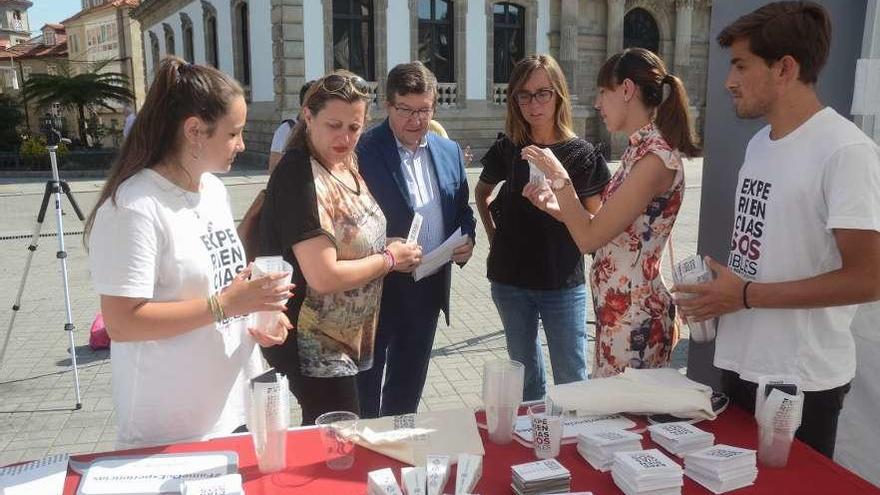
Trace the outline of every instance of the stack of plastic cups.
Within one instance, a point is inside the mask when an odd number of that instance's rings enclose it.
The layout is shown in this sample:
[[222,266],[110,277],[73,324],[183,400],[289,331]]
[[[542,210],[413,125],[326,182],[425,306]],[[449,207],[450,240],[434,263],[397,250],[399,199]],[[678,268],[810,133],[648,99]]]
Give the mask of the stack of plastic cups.
[[523,398],[524,372],[524,367],[520,362],[509,360],[497,360],[484,363],[483,386],[483,398],[490,441],[497,444],[507,444],[512,441],[515,422],[518,410]]
[[248,426],[252,437],[259,471],[264,474],[283,470],[286,466],[286,440],[287,432],[290,422],[290,414],[288,383],[287,378],[271,371],[251,381],[250,390],[250,401]]
[[758,442],[757,459],[760,464],[767,467],[786,467],[794,436],[801,423],[804,398],[803,393],[799,389],[796,395],[789,394],[777,388],[771,387],[769,394],[765,395],[764,391],[768,382],[775,381],[762,377],[757,388],[755,416],[758,424]]
[[[281,256],[268,256],[264,257],[257,257],[254,261],[251,279],[258,279],[276,273],[287,273],[289,276],[280,280],[276,281],[276,285],[287,285],[292,282],[293,270],[291,265],[287,262],[283,260]],[[280,311],[261,311],[250,314],[250,326],[265,334],[275,336],[278,328],[278,321],[280,317]]]
[[[714,278],[713,273],[701,256],[697,254],[688,257],[675,265],[672,273],[674,284],[679,285],[683,284],[694,285],[705,284],[711,282]],[[687,322],[690,332],[690,341],[698,343],[705,343],[714,341],[716,335],[718,319],[714,318],[700,322]],[[679,295],[678,297],[687,297]]]

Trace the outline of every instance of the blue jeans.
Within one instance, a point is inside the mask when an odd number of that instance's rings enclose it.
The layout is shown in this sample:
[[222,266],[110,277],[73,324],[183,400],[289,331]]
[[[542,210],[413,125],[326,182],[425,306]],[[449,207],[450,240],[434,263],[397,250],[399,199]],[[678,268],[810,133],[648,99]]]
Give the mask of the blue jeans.
[[525,368],[523,400],[541,400],[546,394],[546,381],[543,357],[538,330],[538,317],[542,321],[548,345],[555,384],[586,380],[586,360],[585,355],[586,333],[586,288],[584,284],[570,289],[550,290],[530,290],[491,281],[491,293],[504,327],[509,357],[522,363]]

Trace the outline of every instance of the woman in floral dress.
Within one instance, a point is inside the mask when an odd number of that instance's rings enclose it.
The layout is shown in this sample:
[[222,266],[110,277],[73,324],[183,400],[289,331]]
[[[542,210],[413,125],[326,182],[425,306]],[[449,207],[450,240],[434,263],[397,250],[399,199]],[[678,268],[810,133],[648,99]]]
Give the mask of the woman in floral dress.
[[622,164],[602,194],[604,206],[593,218],[577,199],[568,174],[553,154],[535,145],[523,149],[522,155],[542,169],[548,178],[545,184],[527,186],[523,193],[534,204],[564,223],[583,253],[595,253],[592,267],[591,284],[597,318],[597,342],[592,377],[602,377],[617,374],[628,368],[653,368],[667,366],[678,337],[678,324],[672,299],[659,273],[663,247],[670,234],[681,205],[684,187],[682,158],[699,155],[688,113],[688,99],[682,80],[668,73],[661,59],[647,49],[631,48],[611,57],[599,71],[595,106],[610,132],[627,133],[630,142],[622,157]]

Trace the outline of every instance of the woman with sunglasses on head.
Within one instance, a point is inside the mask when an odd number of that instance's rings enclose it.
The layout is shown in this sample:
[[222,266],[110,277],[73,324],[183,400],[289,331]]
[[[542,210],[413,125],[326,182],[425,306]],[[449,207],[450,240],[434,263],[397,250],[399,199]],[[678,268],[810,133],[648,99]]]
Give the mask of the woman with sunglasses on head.
[[688,98],[682,81],[668,72],[662,60],[652,52],[641,48],[631,48],[611,57],[600,69],[595,106],[610,132],[621,132],[629,136],[629,145],[621,158],[622,164],[603,193],[603,208],[594,216],[581,205],[572,185],[574,178],[549,150],[536,146],[526,147],[521,155],[537,164],[546,175],[546,181],[526,187],[523,193],[534,204],[565,224],[582,253],[595,253],[591,273],[592,290],[597,316],[597,340],[593,376],[608,376],[622,372],[626,368],[654,368],[667,366],[678,337],[678,324],[672,299],[660,275],[660,263],[663,248],[671,232],[681,205],[684,189],[683,157],[697,156],[701,150],[696,144],[688,112]]
[[[599,194],[611,176],[602,155],[589,142],[576,137],[572,129],[572,111],[566,80],[557,62],[548,55],[534,55],[521,60],[513,69],[508,88],[506,130],[482,158],[483,168],[475,193],[478,210],[490,241],[488,268],[492,297],[503,323],[510,358],[525,365],[524,400],[542,399],[546,391],[544,366],[538,329],[539,317],[546,335],[555,383],[560,384],[586,379],[586,296],[584,258],[562,223],[532,205],[521,193],[530,180],[530,166],[521,155],[525,146],[540,145],[556,156],[572,179],[578,202],[590,212],[599,208]],[[504,184],[491,206],[489,199],[497,185],[504,180]]]
[[294,266],[294,279],[299,288],[288,304],[287,314],[297,330],[283,346],[267,350],[264,354],[270,364],[288,376],[291,390],[302,407],[302,425],[310,425],[324,412],[341,410],[359,413],[356,374],[372,366],[374,340],[384,276],[393,271],[410,271],[420,262],[421,252],[419,246],[396,241],[386,243],[386,220],[359,172],[355,148],[364,128],[372,97],[363,79],[346,71],[337,71],[316,81],[306,93],[302,113],[283,157],[269,180],[261,221],[263,254],[280,254]]
[[[241,86],[214,68],[190,64],[172,56],[162,61],[137,119],[126,139],[85,228],[91,274],[112,343],[111,354],[113,397],[118,426],[118,449],[193,441],[230,434],[245,424],[244,392],[248,380],[263,371],[254,342],[270,347],[285,340],[290,323],[283,317],[274,337],[246,329],[248,312],[282,310],[293,286],[247,281],[251,268],[245,266],[245,251],[236,233],[226,188],[214,174],[228,172],[238,152],[244,149],[242,135],[247,109]],[[273,274],[269,277],[279,281],[286,274]]]

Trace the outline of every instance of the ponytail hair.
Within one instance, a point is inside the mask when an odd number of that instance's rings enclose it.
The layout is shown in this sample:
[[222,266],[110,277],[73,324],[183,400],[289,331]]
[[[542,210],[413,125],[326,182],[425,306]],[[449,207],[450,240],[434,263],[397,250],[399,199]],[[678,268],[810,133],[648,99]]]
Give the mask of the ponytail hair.
[[146,168],[152,168],[180,150],[179,128],[187,118],[195,116],[206,123],[208,134],[212,135],[216,127],[216,123],[226,115],[236,98],[244,96],[244,92],[237,82],[213,67],[191,64],[177,57],[168,56],[160,62],[153,82],[128,136],[124,141],[119,154],[111,168],[96,205],[89,215],[84,228],[84,241],[86,245],[99,207],[108,199],[116,203],[116,191],[124,181]]
[[[681,79],[667,71],[665,64],[656,54],[643,48],[628,48],[608,59],[599,71],[597,86],[613,90],[627,78],[640,88],[642,104],[654,111],[656,124],[660,133],[670,146],[688,157],[700,156],[701,152],[691,122],[687,92]],[[664,86],[669,86],[668,95],[664,98]]]

